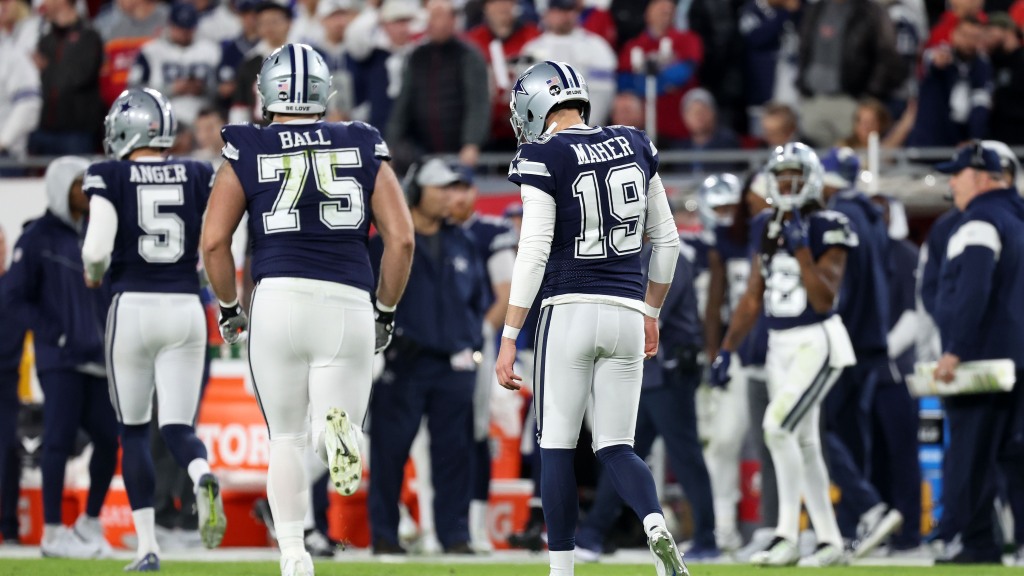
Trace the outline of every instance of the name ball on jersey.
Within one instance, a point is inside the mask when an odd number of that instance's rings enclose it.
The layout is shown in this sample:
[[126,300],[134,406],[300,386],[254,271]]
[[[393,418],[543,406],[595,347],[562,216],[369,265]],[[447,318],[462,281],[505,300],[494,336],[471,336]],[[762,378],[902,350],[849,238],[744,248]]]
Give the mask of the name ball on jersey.
[[281,131],[278,135],[283,149],[321,145],[332,145],[331,140],[323,135],[322,128],[310,133],[294,132]]

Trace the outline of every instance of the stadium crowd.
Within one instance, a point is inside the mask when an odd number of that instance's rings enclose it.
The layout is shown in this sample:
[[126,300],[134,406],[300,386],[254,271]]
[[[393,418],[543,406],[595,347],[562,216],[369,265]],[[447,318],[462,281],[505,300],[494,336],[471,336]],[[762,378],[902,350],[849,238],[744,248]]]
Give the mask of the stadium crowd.
[[[238,0],[232,4],[208,0],[88,0],[0,0],[0,156],[95,155],[101,151],[104,113],[126,87],[152,87],[168,97],[180,124],[170,153],[221,164],[224,125],[265,121],[255,80],[268,54],[290,42],[307,43],[321,54],[333,77],[326,120],[363,120],[381,131],[408,192],[416,234],[441,238],[420,255],[405,303],[424,317],[400,316],[381,378],[386,384],[413,381],[433,369],[438,387],[418,390],[408,414],[394,409],[408,393],[385,387],[370,402],[371,418],[394,426],[372,428],[371,520],[375,553],[401,555],[399,494],[404,466],[424,415],[432,437],[453,436],[430,449],[437,485],[435,551],[468,555],[488,548],[478,505],[486,501],[487,425],[474,419],[489,400],[473,397],[480,387],[472,352],[492,345],[504,319],[520,209],[513,205],[498,224],[474,214],[474,169],[482,152],[516,150],[508,100],[518,75],[532,63],[558,58],[578,69],[588,80],[592,123],[646,127],[663,151],[771,148],[795,141],[833,150],[824,160],[824,202],[852,219],[861,243],[849,265],[861,304],[839,301],[858,359],[870,359],[845,372],[822,422],[830,475],[843,491],[838,523],[851,553],[865,555],[884,543],[891,554],[938,556],[959,562],[992,561],[999,555],[988,508],[998,491],[1021,506],[1014,482],[973,487],[967,473],[985,473],[1004,453],[975,457],[981,432],[961,433],[956,483],[934,547],[922,546],[919,472],[916,465],[916,408],[902,381],[920,318],[914,276],[918,260],[897,202],[853,193],[860,173],[855,151],[877,132],[884,147],[950,147],[985,138],[1024,145],[1024,33],[1024,0],[951,0],[943,12],[919,0],[430,0]],[[749,371],[730,391],[745,424],[737,429],[717,420],[698,438],[694,393],[718,349],[728,317],[712,320],[742,285],[729,286],[731,269],[710,234],[737,235],[744,262],[751,221],[764,206],[765,183],[752,173],[745,181],[705,182],[703,234],[686,237],[677,277],[678,340],[642,398],[645,451],[659,434],[665,436],[674,472],[694,506],[693,546],[687,558],[711,560],[726,551],[745,559],[773,543],[771,529],[745,540],[737,523],[739,442],[763,417],[767,402],[763,372]],[[80,378],[90,403],[104,398],[102,341],[105,315],[84,311],[97,294],[79,285],[43,303],[52,318],[73,318],[85,337],[69,339],[81,358],[62,357],[66,335],[54,329],[50,380]],[[114,461],[113,419],[99,424],[79,414],[45,448],[43,467],[62,468],[80,424],[107,442],[92,454],[95,491],[74,535],[63,533],[65,556],[86,557],[104,553],[96,517]],[[52,166],[47,174],[54,252],[78,258],[84,199],[67,166]],[[989,173],[992,191],[1018,178],[1019,164],[1005,146],[988,146],[953,167]],[[598,559],[622,505],[600,500],[580,528],[576,551]],[[183,509],[169,511],[161,533],[165,547],[195,545],[193,518]],[[449,279],[423,271],[431,259],[460,258],[473,276],[446,293]],[[779,515],[770,456],[762,441],[759,454],[765,479],[764,526],[774,527]],[[543,546],[543,518],[536,498],[529,523],[510,543],[535,550]],[[320,517],[306,519],[305,546],[315,552],[334,553]],[[448,219],[487,229],[487,247],[472,246]],[[0,536],[17,541],[17,524],[0,496]],[[60,285],[62,270],[39,268],[31,273]],[[724,172],[730,165],[693,164],[693,173]],[[26,302],[47,289],[23,283],[20,295]],[[966,407],[970,418],[982,419],[995,407]],[[458,158],[458,166],[421,159],[435,154]],[[647,125],[645,104],[653,94],[656,124]],[[686,229],[695,214],[679,206],[678,223]],[[1024,546],[1024,517],[1010,539]],[[13,303],[14,281],[7,277],[3,294]],[[891,299],[884,311],[858,306]],[[721,185],[728,189],[727,200],[711,200]],[[476,466],[460,455],[483,452]],[[854,416],[839,414],[850,404],[861,407]],[[161,496],[174,508],[173,486]],[[59,512],[50,511],[46,523],[59,523]],[[10,465],[0,483],[10,488]],[[266,505],[261,518],[274,527]]]

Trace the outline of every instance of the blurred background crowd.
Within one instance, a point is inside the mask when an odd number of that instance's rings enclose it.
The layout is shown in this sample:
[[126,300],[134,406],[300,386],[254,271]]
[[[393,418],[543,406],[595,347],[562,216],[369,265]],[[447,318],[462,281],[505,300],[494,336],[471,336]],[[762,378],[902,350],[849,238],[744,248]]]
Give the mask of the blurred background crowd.
[[[263,57],[286,42],[306,42],[321,51],[333,72],[335,94],[328,118],[367,121],[383,131],[401,167],[421,154],[457,154],[462,165],[475,165],[482,151],[514,151],[515,143],[508,120],[507,92],[514,77],[533,61],[559,58],[581,70],[589,82],[593,108],[591,122],[644,126],[664,150],[757,149],[799,139],[822,148],[838,144],[864,149],[871,132],[879,132],[882,147],[951,147],[972,138],[994,138],[1012,145],[1024,143],[1024,48],[1021,41],[1024,0],[948,0],[947,4],[917,0],[455,0],[426,4],[416,0],[177,0],[0,0],[0,155],[14,157],[99,153],[104,111],[125,86],[149,86],[169,95],[182,124],[175,152],[216,161],[221,144],[218,128],[226,122],[260,121],[262,114],[252,85]],[[730,168],[696,164],[694,172]]]

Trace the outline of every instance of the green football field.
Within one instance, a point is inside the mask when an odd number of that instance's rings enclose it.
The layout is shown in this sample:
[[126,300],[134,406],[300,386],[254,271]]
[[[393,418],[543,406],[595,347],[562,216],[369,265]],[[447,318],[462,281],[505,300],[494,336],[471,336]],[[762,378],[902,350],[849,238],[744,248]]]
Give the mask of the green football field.
[[[539,564],[468,564],[408,563],[397,564],[332,562],[316,563],[316,576],[547,576],[547,567]],[[992,566],[948,567],[877,567],[863,566],[822,569],[762,569],[744,565],[695,565],[690,567],[692,576],[746,576],[752,574],[775,576],[794,574],[837,576],[1001,576],[1024,575],[1024,569]],[[71,576],[107,576],[121,573],[125,562],[118,560],[93,561],[45,560],[0,560],[0,576],[33,576],[38,575]],[[279,576],[279,568],[275,562],[233,562],[195,563],[166,561],[163,565],[160,574],[174,576]],[[575,574],[579,576],[655,576],[651,565],[608,564],[604,565],[577,565]]]

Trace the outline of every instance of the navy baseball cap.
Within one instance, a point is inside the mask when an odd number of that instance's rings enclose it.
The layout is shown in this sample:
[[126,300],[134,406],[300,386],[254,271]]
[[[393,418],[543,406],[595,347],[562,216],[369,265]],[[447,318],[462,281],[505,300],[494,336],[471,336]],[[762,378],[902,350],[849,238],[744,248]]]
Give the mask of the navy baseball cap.
[[458,175],[459,182],[472,187],[474,180],[474,169],[471,167],[456,163],[451,166],[452,170]]
[[992,173],[1001,173],[1004,168],[1000,155],[994,150],[983,145],[979,140],[959,149],[951,160],[934,166],[937,171],[948,174],[956,174],[968,168],[972,168]]
[[858,180],[860,172],[860,161],[856,154],[850,147],[833,147],[826,155],[821,158],[821,162],[823,170],[823,181],[826,186],[837,188],[845,188],[853,186]]
[[192,30],[197,27],[199,19],[199,14],[197,9],[191,3],[183,2],[176,2],[171,6],[170,21],[170,25],[183,29]]

